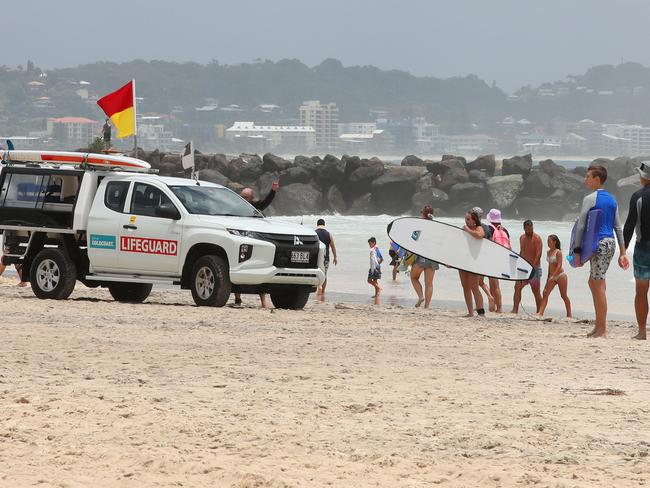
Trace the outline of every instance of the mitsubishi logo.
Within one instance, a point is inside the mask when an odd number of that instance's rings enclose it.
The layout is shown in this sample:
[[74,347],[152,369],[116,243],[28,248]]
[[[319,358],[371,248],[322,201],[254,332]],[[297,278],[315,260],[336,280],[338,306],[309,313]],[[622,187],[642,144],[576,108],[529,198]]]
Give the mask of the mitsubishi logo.
[[304,245],[304,244],[300,239],[298,236],[294,236],[294,246],[297,246]]

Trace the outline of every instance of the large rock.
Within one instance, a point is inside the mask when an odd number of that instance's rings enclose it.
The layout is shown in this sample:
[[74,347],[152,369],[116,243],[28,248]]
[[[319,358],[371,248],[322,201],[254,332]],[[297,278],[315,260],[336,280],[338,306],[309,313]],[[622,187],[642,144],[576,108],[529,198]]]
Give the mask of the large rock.
[[421,159],[418,157],[414,155],[409,155],[405,157],[404,157],[402,161],[401,162],[401,166],[414,166],[421,167],[425,166],[425,162]]
[[441,159],[442,161],[453,160],[458,160],[462,162],[463,166],[467,165],[466,164],[466,158],[465,158],[461,156],[447,155],[443,155]]
[[449,199],[448,194],[439,189],[431,188],[431,189],[415,193],[411,200],[414,212],[418,212],[420,210],[426,205],[430,205],[435,208],[446,205],[446,203]]
[[567,172],[559,174],[552,178],[551,183],[552,190],[560,189],[565,190],[567,201],[572,203],[581,200],[588,191],[584,185],[584,178],[581,177],[573,173]]
[[261,159],[257,156],[251,155],[243,155],[230,161],[227,168],[228,177],[232,180],[240,182],[245,184],[254,182],[263,174],[262,163]]
[[452,167],[452,168],[442,174],[437,176],[441,177],[438,183],[438,187],[446,191],[454,185],[462,183],[467,183],[469,180],[469,175],[464,168]]
[[552,184],[551,183],[552,179],[550,175],[540,170],[533,170],[528,177],[524,180],[523,195],[527,197],[536,198],[545,198],[553,192]]
[[473,161],[467,164],[467,170],[471,172],[473,170],[478,170],[483,171],[489,176],[494,176],[496,167],[496,161],[494,155],[484,155],[478,157]]
[[633,193],[641,188],[640,178],[638,174],[620,179],[617,183],[617,192],[619,207],[619,215],[623,220],[627,214],[630,198]]
[[333,185],[341,183],[345,178],[345,163],[334,156],[328,155],[316,166],[315,177],[322,188],[328,188]]
[[448,194],[451,202],[459,202],[464,201],[471,202],[475,205],[484,205],[487,196],[485,184],[473,183],[459,183],[452,186],[449,190]]
[[417,192],[428,192],[435,188],[435,178],[431,173],[427,173],[416,181],[415,190]]
[[280,172],[287,169],[292,166],[292,162],[271,153],[267,153],[263,155],[263,160],[262,169],[266,172]]
[[372,196],[378,212],[395,213],[400,213],[410,209],[412,196],[415,192],[415,182],[427,173],[424,168],[416,167],[401,166],[387,168],[384,174],[372,182],[371,187]]
[[426,164],[426,169],[434,175],[434,176],[443,175],[450,170],[455,169],[462,171],[466,171],[464,160],[455,158],[451,159],[446,159],[439,162],[431,162]]
[[219,172],[215,170],[211,169],[207,169],[199,171],[199,179],[201,180],[219,184],[225,186],[229,186],[230,180],[226,176]]
[[296,215],[315,214],[320,213],[322,206],[322,195],[320,191],[310,185],[302,183],[295,183],[285,186],[281,186],[276,196],[271,205],[274,215]]
[[265,198],[271,190],[273,182],[280,180],[280,174],[276,172],[263,173],[257,181],[256,185],[260,198]]
[[329,207],[333,212],[341,214],[346,212],[347,208],[347,205],[343,196],[340,190],[334,185],[332,185],[327,192],[326,197],[326,201]]
[[512,175],[500,176],[495,176],[488,179],[487,184],[487,189],[491,199],[496,205],[500,209],[509,207],[521,192],[523,188],[523,176],[519,174],[510,174]]
[[488,171],[484,170],[473,169],[468,172],[469,176],[469,182],[474,183],[485,183],[490,177],[487,173],[487,172]]
[[564,167],[557,164],[551,159],[540,161],[539,165],[542,172],[552,177],[553,177],[559,174],[568,171]]
[[346,214],[355,215],[369,215],[376,214],[377,212],[372,201],[372,193],[367,193],[355,199],[349,207]]
[[348,181],[354,184],[362,184],[368,181],[368,183],[384,174],[385,170],[383,162],[379,160],[361,160],[359,167],[348,176]]
[[308,170],[301,166],[292,166],[285,170],[280,173],[280,184],[283,186],[289,185],[295,183],[308,183],[311,181],[312,177],[311,173]]
[[532,167],[532,158],[531,153],[523,156],[515,156],[511,158],[503,159],[502,170],[502,175],[521,174],[525,179],[531,171]]
[[316,174],[317,168],[321,163],[320,161],[316,161],[312,158],[298,157],[298,156],[294,158],[294,167],[302,168],[306,171],[312,176]]

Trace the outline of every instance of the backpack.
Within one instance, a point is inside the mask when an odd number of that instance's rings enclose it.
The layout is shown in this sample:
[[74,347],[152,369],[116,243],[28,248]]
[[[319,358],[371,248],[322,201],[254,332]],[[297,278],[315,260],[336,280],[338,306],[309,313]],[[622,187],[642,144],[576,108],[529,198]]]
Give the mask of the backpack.
[[510,239],[509,239],[508,235],[502,226],[497,227],[490,223],[490,227],[492,230],[492,235],[491,240],[509,249],[511,249]]

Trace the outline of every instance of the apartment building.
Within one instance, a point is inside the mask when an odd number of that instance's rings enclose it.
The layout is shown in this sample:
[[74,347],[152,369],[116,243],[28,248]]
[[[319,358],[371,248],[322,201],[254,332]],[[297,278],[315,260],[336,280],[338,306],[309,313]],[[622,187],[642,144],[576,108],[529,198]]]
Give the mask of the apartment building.
[[51,118],[47,119],[47,133],[58,143],[71,149],[76,148],[85,147],[96,138],[100,136],[100,124],[96,121],[81,117],[63,117],[61,118]]
[[246,139],[255,139],[264,141],[263,148],[270,149],[281,147],[287,149],[294,149],[307,150],[315,148],[316,144],[316,132],[314,128],[309,126],[258,126],[254,122],[242,121],[238,121],[225,131],[227,139],[240,142]]
[[312,127],[315,131],[315,148],[318,150],[331,152],[337,149],[338,145],[339,127],[338,128],[339,116],[339,110],[335,103],[320,104],[322,102],[315,100],[303,102],[299,109],[300,113],[300,125],[304,127]]

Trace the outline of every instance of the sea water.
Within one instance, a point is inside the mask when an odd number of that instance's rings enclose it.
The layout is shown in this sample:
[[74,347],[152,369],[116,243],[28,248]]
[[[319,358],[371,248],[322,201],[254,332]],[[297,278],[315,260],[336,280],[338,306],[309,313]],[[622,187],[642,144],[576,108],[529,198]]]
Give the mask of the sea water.
[[[387,225],[398,216],[385,215],[375,216],[310,216],[296,217],[273,217],[279,220],[302,224],[315,229],[317,218],[325,218],[327,228],[333,236],[337,251],[338,265],[334,266],[331,255],[326,298],[331,301],[372,303],[373,288],[366,283],[369,264],[369,253],[368,238],[375,237],[384,257],[380,284],[382,288],[381,303],[413,307],[418,299],[406,273],[399,272],[396,280],[392,281],[387,230]],[[548,276],[548,265],[546,261],[547,237],[555,233],[561,241],[564,263],[563,267],[568,276],[568,294],[571,300],[574,316],[580,318],[593,318],[593,307],[591,295],[587,282],[589,275],[589,263],[580,268],[571,268],[566,259],[573,222],[534,221],[534,231],[542,237],[543,247],[541,264],[543,269],[541,292]],[[615,319],[634,320],[634,299],[635,285],[631,266],[626,272],[618,266],[618,250],[607,273],[608,317]],[[457,270],[442,266],[435,272],[432,306],[464,309],[463,294]],[[519,252],[519,237],[523,232],[523,220],[504,220],[503,224],[509,232],[513,249]],[[566,313],[557,285],[551,295],[546,315],[562,316]],[[514,282],[501,280],[504,311],[511,311]],[[521,311],[535,313],[535,301],[529,286],[523,289]],[[439,218],[440,221],[461,227],[464,223],[464,218]],[[633,248],[627,252],[631,263]]]

